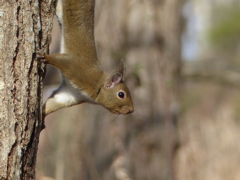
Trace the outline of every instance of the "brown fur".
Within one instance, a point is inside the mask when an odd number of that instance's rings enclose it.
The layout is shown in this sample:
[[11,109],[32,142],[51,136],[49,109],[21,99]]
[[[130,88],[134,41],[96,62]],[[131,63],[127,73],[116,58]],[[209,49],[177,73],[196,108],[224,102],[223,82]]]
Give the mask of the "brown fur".
[[[63,15],[59,18],[62,26],[63,54],[45,55],[46,62],[53,65],[61,70],[64,76],[63,83],[58,90],[56,90],[46,103],[45,108],[45,114],[48,114],[61,108],[85,102],[95,103],[103,106],[107,109],[114,113],[121,114],[127,114],[133,112],[133,105],[130,92],[123,80],[124,70],[123,65],[119,65],[119,71],[111,74],[107,74],[100,68],[97,55],[94,38],[94,12],[95,0],[63,0],[60,2],[62,5],[62,12],[58,13]],[[59,103],[56,97],[61,93],[69,95],[70,99],[67,103]],[[120,91],[125,93],[124,99],[117,96]]]

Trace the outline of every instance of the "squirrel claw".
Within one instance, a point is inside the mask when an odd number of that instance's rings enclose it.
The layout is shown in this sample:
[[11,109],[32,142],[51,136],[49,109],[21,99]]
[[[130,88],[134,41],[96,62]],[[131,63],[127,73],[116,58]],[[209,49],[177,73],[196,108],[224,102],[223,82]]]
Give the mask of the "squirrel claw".
[[46,64],[47,64],[47,62],[46,57],[44,52],[44,54],[40,53],[37,53],[37,57],[36,60],[40,62],[42,62]]

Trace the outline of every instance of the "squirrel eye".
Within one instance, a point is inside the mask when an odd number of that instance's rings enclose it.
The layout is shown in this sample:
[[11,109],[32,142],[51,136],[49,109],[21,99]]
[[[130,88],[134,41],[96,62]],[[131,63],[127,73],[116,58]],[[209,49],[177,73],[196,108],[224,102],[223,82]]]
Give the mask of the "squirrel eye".
[[118,93],[118,97],[122,99],[125,97],[125,93],[121,91],[119,92]]

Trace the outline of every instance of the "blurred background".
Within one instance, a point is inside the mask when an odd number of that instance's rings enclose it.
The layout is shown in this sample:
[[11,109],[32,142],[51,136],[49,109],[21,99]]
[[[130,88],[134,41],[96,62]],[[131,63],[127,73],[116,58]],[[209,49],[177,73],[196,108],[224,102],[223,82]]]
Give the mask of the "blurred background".
[[[126,81],[131,91],[135,107],[134,114],[116,116],[99,106],[88,104],[83,104],[60,110],[47,116],[45,120],[46,128],[42,131],[40,139],[37,164],[38,179],[73,180],[227,180],[240,180],[240,95],[239,91],[240,85],[240,2],[235,0],[104,0],[97,0],[95,16],[95,35],[98,54],[103,68],[109,72],[114,68],[119,60],[125,59],[127,70]],[[45,99],[56,89],[61,81],[61,76],[57,70],[49,66],[45,81]],[[51,54],[59,51],[59,30],[55,22]]]

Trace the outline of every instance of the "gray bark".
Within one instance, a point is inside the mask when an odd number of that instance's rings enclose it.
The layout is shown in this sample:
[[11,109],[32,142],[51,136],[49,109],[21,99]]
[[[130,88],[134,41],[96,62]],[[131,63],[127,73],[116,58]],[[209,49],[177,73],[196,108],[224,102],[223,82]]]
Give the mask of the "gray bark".
[[46,51],[50,42],[50,34],[52,25],[53,11],[53,2],[50,0],[40,1],[34,0],[30,1],[20,0],[0,0],[0,104],[1,102],[0,111],[0,180],[9,179],[35,179],[35,170],[37,147],[39,139],[39,134],[43,127],[43,119],[41,111],[42,103],[42,85],[44,66],[37,62],[37,52],[41,50],[44,52]]

